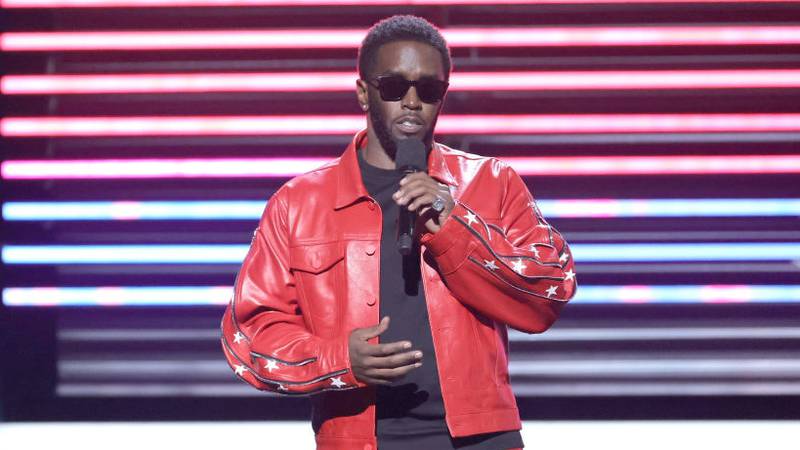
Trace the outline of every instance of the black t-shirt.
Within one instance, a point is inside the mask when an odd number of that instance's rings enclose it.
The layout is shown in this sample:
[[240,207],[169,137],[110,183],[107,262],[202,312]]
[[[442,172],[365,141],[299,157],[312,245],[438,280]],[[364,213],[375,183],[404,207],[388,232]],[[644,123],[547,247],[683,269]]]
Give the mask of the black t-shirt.
[[419,263],[419,247],[408,256],[401,256],[396,247],[397,223],[399,207],[390,196],[399,189],[399,182],[404,176],[397,171],[377,168],[367,163],[360,149],[358,156],[363,182],[370,195],[380,206],[383,220],[380,253],[380,317],[391,316],[391,321],[388,330],[379,337],[382,343],[410,340],[412,348],[423,352],[422,366],[411,371],[408,375],[388,386],[377,386],[376,413],[376,432],[379,450],[445,450],[449,449],[470,450],[505,450],[524,446],[519,431],[498,432],[455,439],[450,437],[445,420],[445,413],[440,386]]

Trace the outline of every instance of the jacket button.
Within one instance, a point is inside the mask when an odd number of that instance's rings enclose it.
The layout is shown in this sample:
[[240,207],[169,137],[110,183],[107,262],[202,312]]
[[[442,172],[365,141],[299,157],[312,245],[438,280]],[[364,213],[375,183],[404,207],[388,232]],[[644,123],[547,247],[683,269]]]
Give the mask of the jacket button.
[[374,211],[376,207],[374,202],[368,202],[368,208],[373,211]]
[[370,444],[365,444],[363,448],[365,449],[363,450],[373,450],[373,446]]
[[365,251],[366,251],[366,254],[371,255],[375,254],[376,248],[374,245],[368,245]]
[[376,298],[372,297],[371,297],[366,301],[367,305],[372,306],[374,306],[376,303]]

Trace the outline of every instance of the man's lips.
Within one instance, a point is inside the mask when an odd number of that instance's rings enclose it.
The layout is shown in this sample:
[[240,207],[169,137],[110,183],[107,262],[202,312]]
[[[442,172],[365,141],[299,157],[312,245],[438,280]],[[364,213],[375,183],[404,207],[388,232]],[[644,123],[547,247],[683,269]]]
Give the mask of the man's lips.
[[424,122],[419,117],[415,116],[406,115],[395,121],[395,126],[402,132],[410,134],[418,133],[420,131],[424,128]]

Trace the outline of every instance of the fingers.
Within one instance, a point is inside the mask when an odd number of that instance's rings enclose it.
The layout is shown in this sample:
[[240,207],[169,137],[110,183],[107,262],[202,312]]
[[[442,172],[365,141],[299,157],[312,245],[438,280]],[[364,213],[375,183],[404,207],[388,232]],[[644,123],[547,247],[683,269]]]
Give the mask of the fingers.
[[412,344],[407,341],[400,341],[396,342],[374,345],[369,343],[368,346],[364,351],[365,354],[371,356],[389,356],[410,349]]
[[360,337],[367,340],[377,337],[388,329],[390,320],[389,316],[384,316],[381,320],[378,325],[371,327],[364,328],[360,329],[363,330]]
[[398,205],[408,205],[407,209],[411,211],[416,211],[421,207],[431,204],[438,197],[443,197],[449,204],[451,196],[446,186],[440,184],[426,174],[421,172],[408,175],[401,182],[401,188],[392,196]]
[[392,369],[414,364],[422,361],[422,351],[410,351],[407,352],[384,357],[371,357],[366,359],[365,362],[369,367],[377,369]]
[[394,380],[401,378],[421,366],[421,363],[415,363],[404,366],[388,369],[383,368],[379,369],[373,369],[367,372],[366,377],[368,382],[372,384],[388,385]]

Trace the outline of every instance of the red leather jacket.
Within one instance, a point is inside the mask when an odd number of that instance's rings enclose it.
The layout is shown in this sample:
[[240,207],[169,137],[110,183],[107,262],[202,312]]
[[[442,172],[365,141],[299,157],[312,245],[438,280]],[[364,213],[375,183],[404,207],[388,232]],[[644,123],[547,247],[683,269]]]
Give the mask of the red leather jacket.
[[[382,218],[380,207],[371,199],[362,183],[356,152],[365,145],[366,131],[359,132],[341,157],[318,169],[288,181],[268,202],[236,280],[233,297],[222,319],[222,345],[229,364],[239,377],[256,388],[284,394],[313,394],[313,422],[318,450],[376,450],[374,389],[354,378],[348,355],[348,336],[354,328],[374,326],[379,322],[379,267]],[[454,437],[521,428],[521,424],[508,374],[507,325],[528,333],[541,333],[550,327],[576,288],[571,253],[562,236],[545,222],[521,178],[507,165],[495,159],[464,153],[434,142],[429,158],[429,176],[450,186],[456,206],[437,234],[422,234],[421,270],[448,428]]]

